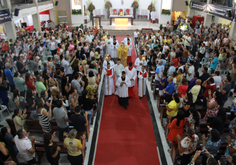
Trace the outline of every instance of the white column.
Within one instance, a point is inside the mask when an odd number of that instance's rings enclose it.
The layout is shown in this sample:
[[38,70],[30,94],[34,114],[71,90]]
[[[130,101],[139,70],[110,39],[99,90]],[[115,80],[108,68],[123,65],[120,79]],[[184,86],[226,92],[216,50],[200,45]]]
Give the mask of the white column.
[[56,20],[55,13],[54,9],[50,9],[49,12],[50,18],[52,22],[56,23]]
[[[13,19],[11,22],[4,23],[6,31],[7,36],[7,40],[12,39],[13,41],[13,43],[16,39],[17,35]],[[3,4],[3,8],[9,8],[10,12],[11,10],[11,5],[10,0],[2,0]]]
[[40,23],[39,14],[37,13],[35,14],[33,14],[32,17],[34,28],[38,29],[36,30],[40,32],[41,32],[41,28]]
[[232,20],[231,27],[229,34],[229,37],[230,39],[234,37],[236,37],[235,33],[236,35],[236,23],[233,21]]
[[13,21],[9,22],[8,22],[4,24],[5,26],[7,36],[7,40],[12,39],[14,43],[14,41],[15,41],[17,36],[15,26]]
[[211,24],[212,18],[212,16],[206,13],[205,12],[204,22],[204,26],[208,26],[208,28]]

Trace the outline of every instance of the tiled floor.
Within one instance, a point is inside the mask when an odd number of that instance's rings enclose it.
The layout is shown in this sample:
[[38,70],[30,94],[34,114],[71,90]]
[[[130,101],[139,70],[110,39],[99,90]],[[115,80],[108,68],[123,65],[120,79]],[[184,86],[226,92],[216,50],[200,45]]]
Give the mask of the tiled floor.
[[[154,30],[158,30],[159,28],[159,24],[155,23],[154,24],[149,21],[145,20],[141,21],[140,20],[136,21],[134,19],[133,25],[129,26],[114,26],[110,25],[110,22],[108,21],[102,21],[101,24],[102,25],[104,29],[111,30],[132,30],[139,29],[139,30],[143,28],[152,28]],[[92,26],[92,22],[91,21],[87,24],[87,27],[91,27]],[[73,24],[73,26],[80,26],[80,24]]]

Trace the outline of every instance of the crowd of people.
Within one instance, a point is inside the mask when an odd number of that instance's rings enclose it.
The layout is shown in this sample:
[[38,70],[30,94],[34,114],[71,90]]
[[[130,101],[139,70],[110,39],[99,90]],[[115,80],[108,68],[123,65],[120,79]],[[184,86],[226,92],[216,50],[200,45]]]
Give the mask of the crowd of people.
[[[215,165],[220,164],[218,154],[223,140],[226,136],[228,145],[224,154],[225,154],[228,164],[236,164],[236,146],[234,145],[235,137],[235,123],[236,119],[235,102],[235,92],[236,60],[236,44],[234,38],[229,38],[230,25],[215,24],[214,22],[208,27],[197,21],[195,27],[191,27],[191,19],[186,19],[180,18],[177,22],[175,27],[176,31],[169,29],[165,31],[161,29],[156,32],[152,31],[143,32],[137,30],[138,36],[135,37],[135,44],[139,54],[145,56],[149,73],[153,72],[154,90],[159,89],[158,95],[159,99],[164,98],[164,110],[167,116],[167,124],[168,130],[167,141],[171,149],[167,151],[170,153],[173,163],[184,165],[200,164]],[[201,123],[208,123],[208,134],[201,133],[200,126]],[[203,117],[197,108],[206,108],[205,112]],[[226,107],[231,106],[230,111],[232,115],[226,115]],[[180,30],[182,25],[190,27],[185,31]],[[226,105],[227,100],[232,96],[234,101]],[[225,132],[225,125],[228,124],[228,131]],[[202,150],[196,151],[199,144]],[[227,136],[226,132],[230,132],[230,136]]]
[[[171,147],[170,152],[173,163],[184,165],[201,164],[214,165],[218,164],[217,157],[225,130],[224,125],[228,122],[230,135],[227,139],[228,145],[225,152],[229,164],[236,165],[236,138],[235,134],[236,112],[236,95],[234,91],[236,79],[236,42],[228,37],[230,26],[212,23],[209,28],[199,22],[189,31],[180,31],[182,21],[176,24],[177,31],[172,31],[168,25],[168,30],[161,29],[157,31],[145,31],[135,30],[132,37],[128,35],[120,44],[115,35],[111,37],[106,29],[79,26],[78,30],[71,31],[60,25],[51,32],[44,28],[41,33],[36,30],[30,35],[24,28],[20,29],[21,33],[14,42],[1,40],[1,49],[0,68],[1,72],[0,81],[0,102],[15,113],[12,117],[17,135],[12,135],[10,129],[6,127],[1,128],[0,159],[3,164],[11,156],[13,161],[7,163],[21,163],[36,164],[35,155],[35,138],[27,130],[26,120],[38,120],[43,132],[46,156],[49,163],[55,165],[59,163],[61,147],[53,140],[57,135],[68,153],[67,158],[71,164],[83,164],[86,140],[88,140],[90,131],[93,131],[92,124],[97,108],[98,88],[102,73],[104,73],[105,96],[109,97],[114,94],[118,95],[118,103],[127,110],[128,100],[137,95],[141,99],[146,93],[146,82],[154,71],[154,84],[159,88],[158,97],[164,97],[169,131],[167,139]],[[197,110],[199,96],[203,96],[202,107],[206,107],[205,117],[201,115]],[[233,100],[230,109],[231,115],[227,117],[225,108],[227,100],[232,94]],[[203,122],[208,123],[209,135],[201,134],[200,126]],[[50,120],[55,120],[58,127],[58,136],[52,129]],[[131,55],[133,44],[138,55],[137,59],[132,60]],[[200,62],[210,58],[209,66],[205,66]],[[137,82],[139,89],[137,94],[132,91]],[[196,151],[198,143],[202,143],[202,151]],[[73,123],[74,128],[69,130],[69,121]],[[229,74],[222,76],[222,70],[227,70]],[[189,19],[183,21],[190,26]]]

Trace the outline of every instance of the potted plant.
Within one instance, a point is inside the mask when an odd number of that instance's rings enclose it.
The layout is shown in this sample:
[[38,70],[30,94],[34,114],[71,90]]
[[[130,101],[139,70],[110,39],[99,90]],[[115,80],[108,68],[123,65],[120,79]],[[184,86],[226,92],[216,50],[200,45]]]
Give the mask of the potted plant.
[[79,27],[77,25],[76,27],[76,31],[78,31]]
[[133,14],[135,20],[136,13],[136,9],[138,9],[139,5],[139,0],[134,0],[134,1],[131,6],[133,9]]
[[107,13],[108,19],[110,16],[110,8],[112,8],[112,4],[111,4],[110,0],[104,0],[105,4],[105,9],[107,9]]
[[72,14],[75,15],[81,15],[82,14],[82,10],[80,9],[72,9]]
[[162,30],[163,26],[164,25],[160,24],[160,32]]
[[167,27],[164,27],[164,32],[168,31],[167,30]]

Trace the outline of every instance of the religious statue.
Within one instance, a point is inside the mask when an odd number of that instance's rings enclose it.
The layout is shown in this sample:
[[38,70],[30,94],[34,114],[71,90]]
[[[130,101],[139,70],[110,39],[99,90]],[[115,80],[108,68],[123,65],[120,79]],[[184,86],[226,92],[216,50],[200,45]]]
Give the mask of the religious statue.
[[125,46],[124,42],[121,42],[121,43],[118,48],[118,57],[121,61],[121,63],[125,68],[127,65],[127,57],[128,49],[126,45]]

